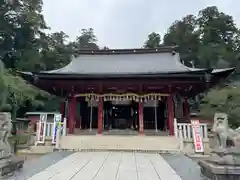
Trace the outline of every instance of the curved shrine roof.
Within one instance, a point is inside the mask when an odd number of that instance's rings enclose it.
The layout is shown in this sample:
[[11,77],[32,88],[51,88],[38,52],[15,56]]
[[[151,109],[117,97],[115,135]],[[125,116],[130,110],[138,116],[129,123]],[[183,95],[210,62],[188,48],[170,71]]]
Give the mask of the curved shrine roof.
[[150,49],[128,50],[120,50],[96,51],[83,51],[79,57],[73,59],[67,66],[60,69],[48,71],[39,72],[45,74],[67,74],[90,75],[126,75],[151,74],[180,73],[196,71],[203,71],[200,69],[195,69],[185,66],[180,62],[180,58],[179,53],[177,53],[172,49],[160,48],[162,49]]
[[161,73],[175,73],[182,72],[195,71],[187,67],[180,63],[179,58],[179,54],[172,55],[171,53],[154,53],[152,54],[125,54],[121,55],[117,54],[107,55],[81,55],[73,60],[66,66],[60,69],[45,72],[45,73],[64,74],[123,74],[147,74],[152,73],[150,74]]
[[62,68],[55,70],[47,71],[43,71],[32,74],[47,75],[75,75],[83,77],[119,77],[143,75],[153,75],[176,74],[192,74],[200,72],[201,73],[206,71],[211,73],[216,74],[228,71],[231,73],[235,69],[233,68],[228,69],[212,70],[193,68],[191,68],[184,65],[180,62],[180,57],[179,53],[175,52],[175,47],[164,46],[156,49],[137,49],[105,50],[85,50],[79,51],[80,55],[72,60],[69,64]]

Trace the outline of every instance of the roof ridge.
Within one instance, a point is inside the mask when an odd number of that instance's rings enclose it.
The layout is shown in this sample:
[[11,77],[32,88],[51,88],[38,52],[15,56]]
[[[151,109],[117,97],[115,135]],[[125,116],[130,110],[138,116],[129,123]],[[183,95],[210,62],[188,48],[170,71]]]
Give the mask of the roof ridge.
[[77,50],[76,53],[78,53],[80,55],[89,54],[93,55],[108,54],[137,54],[154,53],[163,53],[170,52],[168,53],[175,52],[177,47],[178,46],[165,46],[163,45],[157,48],[141,48],[123,49],[106,49],[108,50],[102,49],[97,49],[99,50],[93,49],[87,49]]

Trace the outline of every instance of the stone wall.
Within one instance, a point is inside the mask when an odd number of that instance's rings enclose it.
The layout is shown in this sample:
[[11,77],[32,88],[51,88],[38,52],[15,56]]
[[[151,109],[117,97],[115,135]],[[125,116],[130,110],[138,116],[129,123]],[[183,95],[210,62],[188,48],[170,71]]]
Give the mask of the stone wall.
[[11,123],[11,114],[9,113],[4,112],[0,112],[0,122],[10,121]]
[[[184,144],[183,151],[187,153],[194,153],[195,151],[194,147],[194,143],[193,140],[184,140]],[[203,139],[204,154],[205,153],[211,153],[212,150],[209,145],[209,139]]]

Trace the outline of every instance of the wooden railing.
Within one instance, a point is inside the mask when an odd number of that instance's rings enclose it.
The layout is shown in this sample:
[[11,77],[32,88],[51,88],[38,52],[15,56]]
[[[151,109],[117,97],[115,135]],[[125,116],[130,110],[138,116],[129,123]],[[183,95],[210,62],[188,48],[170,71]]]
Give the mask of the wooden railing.
[[[176,119],[174,121],[174,128],[175,136],[179,138],[180,137],[184,139],[182,140],[191,140],[193,139],[193,135],[192,130],[191,123],[178,123]],[[208,129],[207,124],[203,123],[200,124],[200,128],[201,134],[203,139],[208,139]],[[181,133],[182,133],[182,135],[178,134]],[[181,131],[178,130],[181,129]]]

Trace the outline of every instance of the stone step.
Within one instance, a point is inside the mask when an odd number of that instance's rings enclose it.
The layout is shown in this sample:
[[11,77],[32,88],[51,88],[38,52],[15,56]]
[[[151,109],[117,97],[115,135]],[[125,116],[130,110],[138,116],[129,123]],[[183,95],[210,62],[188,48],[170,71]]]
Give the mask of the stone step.
[[17,151],[19,152],[16,152],[20,155],[29,154],[44,154],[48,153],[53,152],[54,147],[53,146],[49,146],[43,145],[41,146],[32,146],[27,149],[22,149]]
[[180,143],[179,139],[175,137],[169,136],[114,136],[98,135],[86,136],[88,135],[83,136],[70,135],[62,137],[61,136],[60,145],[60,149],[80,151],[85,150],[120,150],[128,151],[126,150],[147,151],[179,151]]

